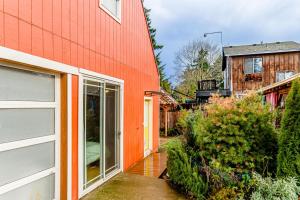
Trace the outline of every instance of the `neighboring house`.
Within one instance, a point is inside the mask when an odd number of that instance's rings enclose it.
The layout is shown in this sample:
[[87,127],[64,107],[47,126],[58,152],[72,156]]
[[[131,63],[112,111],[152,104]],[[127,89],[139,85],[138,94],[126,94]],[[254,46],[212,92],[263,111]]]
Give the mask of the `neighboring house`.
[[250,45],[224,47],[223,72],[224,70],[224,89],[229,89],[233,95],[241,95],[248,90],[257,90],[288,78],[300,72],[300,44],[295,42],[278,42],[274,43],[265,43]]
[[289,90],[291,89],[292,81],[300,77],[300,73],[298,73],[286,79],[275,83],[268,86],[262,88],[258,90],[264,97],[264,101],[267,102],[271,104],[273,108],[277,108],[284,109],[285,107],[285,101],[287,97]]
[[22,199],[61,200],[77,200],[118,173],[127,169],[145,156],[158,149],[159,125],[159,97],[145,96],[145,91],[160,91],[159,76],[151,43],[141,0],[0,0],[0,171],[0,200]]

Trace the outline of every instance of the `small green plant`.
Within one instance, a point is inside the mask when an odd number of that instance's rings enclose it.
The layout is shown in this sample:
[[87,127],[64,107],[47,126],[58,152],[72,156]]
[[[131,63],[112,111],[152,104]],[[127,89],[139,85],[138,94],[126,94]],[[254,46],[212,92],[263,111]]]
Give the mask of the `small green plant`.
[[279,145],[278,162],[277,175],[282,177],[289,176],[297,177],[298,180],[300,180],[300,79],[298,79],[293,82],[291,90],[287,98],[286,103],[286,109],[283,115],[281,125],[281,129],[279,137]]
[[241,195],[237,190],[236,188],[223,188],[216,193],[208,198],[208,200],[237,200],[242,199]]
[[201,200],[204,199],[207,192],[207,185],[200,175],[196,167],[192,166],[191,159],[189,155],[186,152],[182,143],[179,139],[176,139],[169,141],[167,146],[168,158],[167,166],[168,170],[168,174],[170,178],[171,182],[184,189],[186,193],[190,193],[194,196]]
[[298,197],[300,193],[300,188],[298,185],[297,187],[297,182],[296,178],[284,178],[275,180],[269,177],[267,178],[263,178],[259,175],[258,174],[254,174],[255,184],[255,190],[251,196],[251,200],[298,200]]

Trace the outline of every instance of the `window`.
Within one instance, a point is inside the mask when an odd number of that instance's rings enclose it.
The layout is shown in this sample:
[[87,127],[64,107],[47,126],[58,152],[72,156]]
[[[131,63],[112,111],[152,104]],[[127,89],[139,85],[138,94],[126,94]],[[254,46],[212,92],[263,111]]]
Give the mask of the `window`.
[[246,58],[245,61],[244,73],[246,74],[250,74],[261,73],[262,71],[263,66],[262,65],[262,58]]
[[118,21],[121,19],[121,0],[100,0],[100,6],[114,18]]
[[289,78],[295,74],[293,71],[283,71],[279,72],[276,72],[276,82],[280,82],[281,81]]

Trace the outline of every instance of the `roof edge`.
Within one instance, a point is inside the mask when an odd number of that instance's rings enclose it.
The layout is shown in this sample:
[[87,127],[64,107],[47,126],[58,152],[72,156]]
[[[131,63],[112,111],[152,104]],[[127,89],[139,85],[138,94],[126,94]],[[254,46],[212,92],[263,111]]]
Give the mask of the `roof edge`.
[[256,52],[244,54],[243,53],[239,54],[231,54],[225,55],[224,53],[225,57],[228,57],[240,56],[255,55],[262,55],[271,54],[286,53],[296,52],[300,52],[300,48],[298,49],[283,50],[271,51],[266,51]]

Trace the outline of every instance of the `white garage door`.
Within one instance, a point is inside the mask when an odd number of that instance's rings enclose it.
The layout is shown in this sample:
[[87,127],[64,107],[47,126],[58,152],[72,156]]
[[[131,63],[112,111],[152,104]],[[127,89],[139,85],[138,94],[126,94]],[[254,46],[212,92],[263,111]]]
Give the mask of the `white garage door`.
[[58,161],[59,157],[59,94],[59,79],[58,75],[7,67],[0,65],[0,200],[47,200],[58,199],[59,167]]

